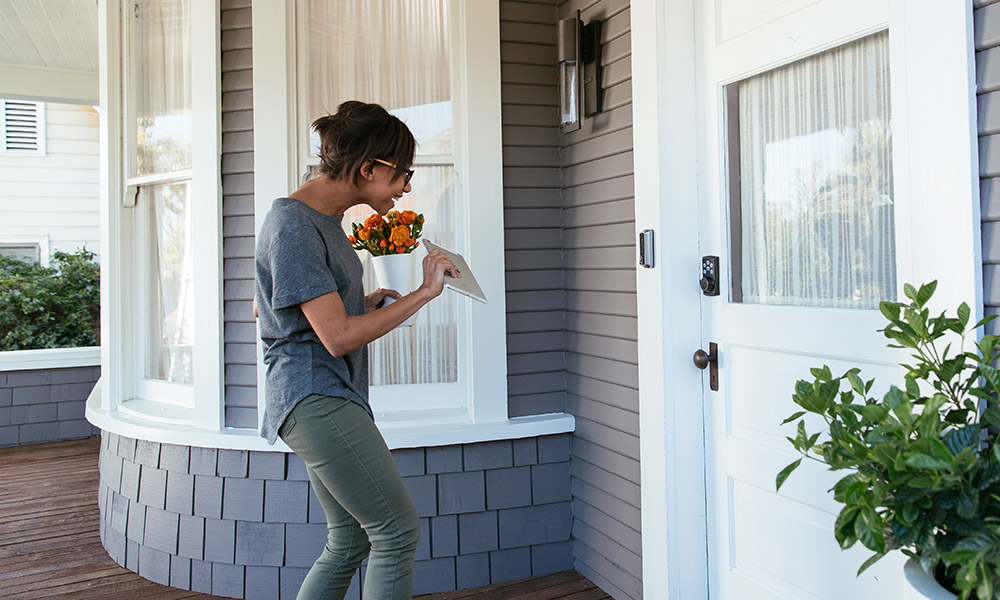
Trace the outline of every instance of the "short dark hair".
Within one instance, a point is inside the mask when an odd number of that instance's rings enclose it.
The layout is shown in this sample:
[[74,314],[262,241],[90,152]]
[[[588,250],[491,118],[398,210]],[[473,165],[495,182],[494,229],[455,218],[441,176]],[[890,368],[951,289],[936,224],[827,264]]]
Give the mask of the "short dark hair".
[[335,179],[343,179],[350,174],[352,183],[357,184],[361,167],[368,160],[377,158],[398,165],[394,180],[404,174],[403,170],[412,164],[416,145],[415,139],[408,128],[401,120],[387,112],[381,105],[348,100],[340,105],[335,114],[322,117],[313,122],[312,127],[319,135],[321,143],[319,172]]

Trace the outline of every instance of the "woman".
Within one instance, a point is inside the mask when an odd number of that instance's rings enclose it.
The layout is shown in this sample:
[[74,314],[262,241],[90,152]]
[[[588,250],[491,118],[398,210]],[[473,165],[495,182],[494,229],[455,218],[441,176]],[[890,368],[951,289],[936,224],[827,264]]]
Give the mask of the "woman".
[[[411,598],[414,553],[419,541],[419,519],[391,455],[374,422],[368,399],[368,368],[367,345],[393,329],[442,292],[445,272],[455,266],[439,252],[431,252],[422,260],[423,282],[417,290],[405,296],[381,288],[365,296],[362,285],[362,265],[341,227],[345,210],[362,203],[384,216],[410,188],[415,141],[407,126],[380,106],[353,101],[342,104],[335,115],[322,117],[313,124],[321,139],[320,173],[287,197],[276,199],[258,235],[256,255],[256,293],[266,366],[266,404],[261,433],[271,444],[279,437],[304,460],[315,492],[327,515],[328,543],[303,582],[298,599],[342,598],[363,558],[369,557],[363,597],[372,600]],[[388,296],[397,301],[381,307]]]

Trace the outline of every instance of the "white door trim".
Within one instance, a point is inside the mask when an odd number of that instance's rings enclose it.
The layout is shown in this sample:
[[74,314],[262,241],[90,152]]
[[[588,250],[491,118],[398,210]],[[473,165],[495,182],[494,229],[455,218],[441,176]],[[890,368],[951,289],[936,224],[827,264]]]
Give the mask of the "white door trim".
[[633,114],[636,231],[654,229],[654,269],[637,268],[638,332],[643,578],[643,598],[708,598],[704,432],[701,382],[703,373],[695,368],[690,358],[701,342],[698,272],[699,266],[696,144],[697,140],[693,1],[633,0],[631,7]]
[[[643,590],[644,598],[708,598],[708,579],[702,374],[691,365],[691,353],[701,345],[698,277],[697,146],[693,0],[632,0],[631,9],[633,116],[636,233],[648,228],[655,231],[654,269],[637,268]],[[981,248],[972,13],[971,0],[956,3],[933,0],[891,0],[890,37],[906,57],[900,79],[894,76],[893,115],[905,118],[910,127],[895,139],[898,158],[908,169],[896,176],[897,196],[908,198],[913,211],[935,211],[969,234],[937,244],[918,241],[936,238],[921,224],[896,234],[900,253],[899,284],[939,279],[938,306],[952,308],[963,300],[982,314]]]

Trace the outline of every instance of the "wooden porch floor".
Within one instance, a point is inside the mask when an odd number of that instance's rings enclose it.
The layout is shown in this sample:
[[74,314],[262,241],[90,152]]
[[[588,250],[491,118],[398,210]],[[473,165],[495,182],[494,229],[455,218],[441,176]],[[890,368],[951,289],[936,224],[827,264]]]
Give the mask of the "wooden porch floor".
[[[186,599],[215,600],[219,597],[162,586],[144,579],[114,563],[101,545],[98,531],[99,517],[97,494],[99,480],[98,459],[100,438],[0,449],[0,600],[81,600],[97,598],[119,600],[182,600]],[[609,596],[574,570],[474,589],[419,596],[420,600],[611,600]]]

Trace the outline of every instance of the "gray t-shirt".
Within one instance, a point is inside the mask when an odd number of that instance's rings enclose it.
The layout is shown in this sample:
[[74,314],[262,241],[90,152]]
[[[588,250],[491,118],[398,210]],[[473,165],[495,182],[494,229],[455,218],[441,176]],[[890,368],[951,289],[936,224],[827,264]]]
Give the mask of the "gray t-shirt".
[[310,394],[344,397],[359,404],[371,415],[368,399],[368,349],[365,345],[340,358],[333,357],[324,347],[300,308],[299,304],[334,291],[338,292],[349,317],[365,314],[365,299],[362,278],[364,268],[342,229],[342,218],[325,215],[292,198],[280,198],[275,200],[263,223],[256,245],[256,288],[261,336],[264,343],[264,361],[267,367],[265,391],[266,403],[261,433],[272,445],[276,441],[278,430],[295,405]]

